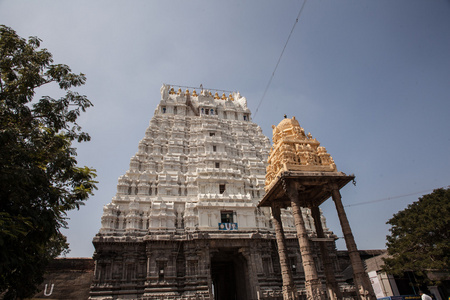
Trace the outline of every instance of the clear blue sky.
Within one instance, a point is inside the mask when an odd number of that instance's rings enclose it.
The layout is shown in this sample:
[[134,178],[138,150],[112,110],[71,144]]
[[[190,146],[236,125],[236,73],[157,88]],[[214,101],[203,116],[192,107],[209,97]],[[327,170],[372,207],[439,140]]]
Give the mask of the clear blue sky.
[[[98,170],[99,189],[80,210],[69,214],[69,229],[65,231],[72,251],[69,256],[91,256],[94,250],[91,241],[99,229],[103,206],[110,202],[116,191],[117,178],[129,168],[129,160],[136,151],[160,98],[160,86],[164,83],[239,91],[248,101],[255,122],[261,126],[265,134],[271,138],[271,125],[279,123],[284,114],[297,117],[301,125],[325,146],[334,159],[339,170],[356,176],[357,186],[348,185],[341,192],[359,250],[385,248],[385,238],[389,227],[385,224],[394,214],[433,189],[448,186],[450,177],[450,2],[441,0],[383,0],[363,1],[308,0],[262,104],[255,113],[303,1],[248,0],[230,1],[44,1],[1,0],[0,5],[0,23],[12,27],[23,37],[38,36],[43,40],[42,46],[53,53],[55,62],[69,64],[73,71],[86,73],[88,83],[77,91],[88,96],[95,106],[81,117],[81,126],[92,135],[92,141],[78,146],[78,164],[94,167]],[[342,236],[333,203],[329,200],[322,206],[329,226],[338,236]],[[57,97],[61,93],[50,87],[38,92]],[[342,238],[337,241],[338,249],[346,249]],[[392,199],[361,205],[356,204],[388,198]]]

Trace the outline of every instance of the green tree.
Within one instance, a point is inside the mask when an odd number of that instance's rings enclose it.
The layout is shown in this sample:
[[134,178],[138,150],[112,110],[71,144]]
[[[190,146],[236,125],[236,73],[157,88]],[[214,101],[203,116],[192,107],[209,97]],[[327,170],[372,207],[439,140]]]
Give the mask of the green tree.
[[431,194],[425,195],[415,202],[409,205],[406,209],[395,214],[387,223],[391,225],[390,233],[387,237],[387,249],[390,257],[385,259],[385,263],[384,270],[391,274],[400,275],[405,271],[412,271],[427,281],[426,272],[430,270],[450,270],[450,188],[441,188],[433,191]]
[[[51,259],[68,250],[68,243],[59,230],[67,227],[66,212],[79,207],[96,190],[95,170],[85,167],[77,167],[76,150],[72,145],[73,141],[81,142],[90,140],[89,135],[82,131],[77,122],[78,116],[93,104],[88,99],[69,89],[85,84],[85,74],[74,74],[67,65],[53,64],[52,55],[45,49],[39,49],[41,40],[36,37],[31,37],[27,40],[20,37],[10,28],[0,24],[0,294],[7,299],[23,298],[32,295],[42,281],[45,267]],[[59,100],[45,95],[39,99],[34,99],[36,89],[53,83],[66,92]]]

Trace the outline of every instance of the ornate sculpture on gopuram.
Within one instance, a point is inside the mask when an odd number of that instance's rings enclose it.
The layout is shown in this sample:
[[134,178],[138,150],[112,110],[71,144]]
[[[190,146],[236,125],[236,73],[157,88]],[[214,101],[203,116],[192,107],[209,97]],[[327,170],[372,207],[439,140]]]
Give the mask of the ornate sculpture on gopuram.
[[333,159],[327,152],[325,147],[321,147],[319,142],[309,133],[306,136],[304,129],[299,124],[295,117],[291,119],[285,118],[280,122],[278,126],[273,125],[273,146],[270,151],[266,176],[265,189],[268,190],[270,185],[279,174],[286,171],[302,171],[325,172],[337,172]]
[[[353,271],[354,281],[359,299],[364,300],[372,300],[376,298],[358,252],[341,199],[339,190],[354,179],[354,175],[348,175],[338,171],[331,156],[310,133],[306,135],[304,130],[295,118],[289,119],[285,117],[277,126],[273,126],[273,143],[268,160],[265,184],[266,193],[260,202],[258,207],[271,207],[278,246],[283,284],[283,300],[297,299],[297,295],[288,261],[286,242],[280,215],[281,208],[291,207],[294,216],[295,224],[305,276],[305,287],[308,299],[342,299],[342,295],[336,280],[332,265],[325,243],[320,240],[324,238],[324,233],[320,219],[320,205],[331,196],[335,204],[348,250]],[[301,208],[309,208],[314,219],[321,253],[326,281],[325,289],[318,276],[313,256],[311,242],[308,236],[301,210]]]

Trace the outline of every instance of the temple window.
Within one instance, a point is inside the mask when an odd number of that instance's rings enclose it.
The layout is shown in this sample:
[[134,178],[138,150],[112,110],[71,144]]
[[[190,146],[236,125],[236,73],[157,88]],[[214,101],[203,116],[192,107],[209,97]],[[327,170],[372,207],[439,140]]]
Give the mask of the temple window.
[[270,264],[270,259],[266,257],[265,256],[262,260],[263,262],[263,266],[264,274],[270,274],[270,269],[271,271]]
[[218,162],[215,163],[215,168],[220,168],[220,163]]
[[177,112],[177,107],[175,106],[173,110],[173,112],[176,116]]
[[188,261],[188,275],[197,275],[197,268],[198,262],[193,260],[194,261]]
[[210,110],[211,115],[214,115],[214,111],[215,110],[211,109]]
[[159,281],[163,281],[164,279],[164,263],[159,262],[159,268],[158,277]]
[[219,193],[222,194],[224,193],[226,189],[226,185],[224,184],[220,184],[219,187]]
[[292,274],[295,275],[297,274],[296,259],[295,257],[290,257],[289,260],[291,266]]
[[215,145],[213,145],[213,152],[216,152],[217,150],[217,146]]
[[209,110],[207,108],[205,111],[206,115],[209,115]]
[[210,131],[209,136],[215,136],[215,132],[211,132]]
[[162,108],[162,112],[163,114],[166,113],[166,109],[167,110],[165,106],[163,107]]
[[233,223],[233,211],[221,211],[221,223]]

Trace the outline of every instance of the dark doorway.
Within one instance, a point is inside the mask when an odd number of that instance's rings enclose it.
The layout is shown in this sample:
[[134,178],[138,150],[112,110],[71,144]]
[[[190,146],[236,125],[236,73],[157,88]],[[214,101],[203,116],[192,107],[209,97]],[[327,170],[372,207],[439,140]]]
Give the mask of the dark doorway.
[[211,264],[211,271],[214,293],[214,300],[244,300],[248,299],[248,278],[247,261],[237,249],[218,249],[217,251],[212,253]]

